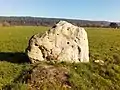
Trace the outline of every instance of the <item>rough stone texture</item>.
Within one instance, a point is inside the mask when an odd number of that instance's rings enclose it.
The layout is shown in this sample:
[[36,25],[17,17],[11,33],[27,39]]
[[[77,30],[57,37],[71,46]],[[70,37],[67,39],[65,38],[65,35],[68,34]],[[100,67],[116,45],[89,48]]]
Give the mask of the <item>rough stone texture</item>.
[[29,45],[27,49],[27,54],[30,59],[32,63],[35,63],[39,61],[50,60],[64,61],[71,62],[89,62],[89,53],[88,40],[86,30],[85,32],[84,28],[78,27],[71,24],[65,21],[61,21],[58,23],[49,30],[47,31],[42,35],[40,33],[33,36],[32,37],[29,42]]

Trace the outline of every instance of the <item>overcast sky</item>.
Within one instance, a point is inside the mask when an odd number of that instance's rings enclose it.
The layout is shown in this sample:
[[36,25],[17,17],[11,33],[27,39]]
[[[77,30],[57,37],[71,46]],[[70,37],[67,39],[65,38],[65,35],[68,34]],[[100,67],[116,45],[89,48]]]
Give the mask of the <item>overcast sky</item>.
[[120,21],[120,0],[0,0],[0,16],[37,16],[42,17],[40,16],[47,17],[53,17],[70,18],[84,19],[95,20],[99,20],[116,21]]

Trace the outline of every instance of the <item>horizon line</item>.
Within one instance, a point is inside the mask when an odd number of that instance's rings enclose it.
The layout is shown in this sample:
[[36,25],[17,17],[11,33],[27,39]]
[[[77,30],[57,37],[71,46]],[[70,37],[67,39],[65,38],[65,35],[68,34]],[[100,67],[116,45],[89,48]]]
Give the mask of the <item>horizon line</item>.
[[88,19],[83,19],[79,18],[67,17],[58,17],[54,16],[56,17],[52,16],[39,16],[25,15],[0,15],[0,17],[32,17],[43,18],[47,18],[60,19],[69,19],[76,20],[80,20],[93,21],[100,21],[111,22],[115,22],[120,23],[120,21],[106,20],[102,20]]

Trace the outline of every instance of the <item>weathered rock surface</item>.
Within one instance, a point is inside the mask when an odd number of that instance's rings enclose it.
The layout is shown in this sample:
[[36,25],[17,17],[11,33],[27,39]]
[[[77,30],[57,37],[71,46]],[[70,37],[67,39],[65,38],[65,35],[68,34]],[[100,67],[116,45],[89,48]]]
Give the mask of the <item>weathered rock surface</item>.
[[39,62],[39,61],[50,60],[64,61],[71,62],[89,62],[89,53],[88,40],[86,30],[85,32],[84,28],[78,27],[71,24],[65,21],[61,21],[58,23],[49,30],[47,31],[42,35],[39,33],[33,36],[29,41],[29,45],[27,49],[27,54],[33,64],[34,63]]

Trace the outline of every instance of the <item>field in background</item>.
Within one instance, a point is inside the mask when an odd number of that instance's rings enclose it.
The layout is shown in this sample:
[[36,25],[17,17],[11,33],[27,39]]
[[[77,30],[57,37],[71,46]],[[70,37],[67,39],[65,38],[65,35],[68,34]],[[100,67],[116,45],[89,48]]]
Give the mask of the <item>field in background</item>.
[[[120,29],[102,28],[86,28],[87,33],[88,31],[88,35],[90,50],[90,63],[86,64],[82,63],[83,64],[65,64],[66,66],[71,68],[70,77],[70,79],[69,79],[73,86],[73,88],[77,90],[78,88],[84,90],[97,90],[94,88],[98,88],[100,90],[114,90],[112,89],[120,90]],[[32,35],[37,33],[40,32],[42,33],[43,32],[48,29],[50,28],[46,27],[40,27],[34,26],[36,27],[28,26],[23,26],[25,27],[20,26],[18,27],[0,27],[0,74],[0,89],[3,87],[7,87],[14,84],[19,78],[19,77],[23,71],[28,69],[30,66],[26,61],[27,58],[26,57],[24,53],[28,43],[28,41]],[[22,88],[19,90],[22,90],[27,87],[26,84],[20,83],[19,83],[13,88]],[[102,66],[92,62],[95,60],[101,60],[105,61],[105,65]],[[78,69],[73,69],[76,67]]]

